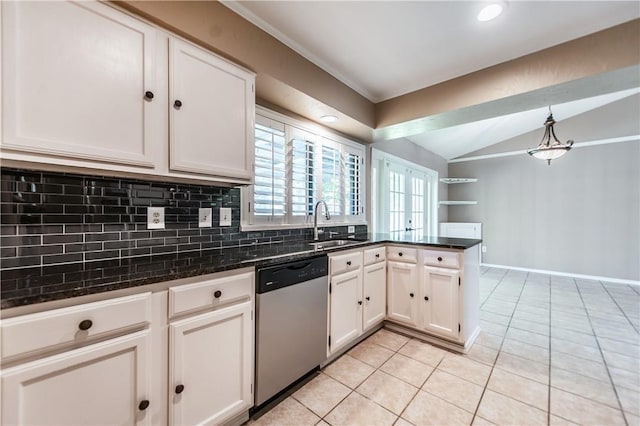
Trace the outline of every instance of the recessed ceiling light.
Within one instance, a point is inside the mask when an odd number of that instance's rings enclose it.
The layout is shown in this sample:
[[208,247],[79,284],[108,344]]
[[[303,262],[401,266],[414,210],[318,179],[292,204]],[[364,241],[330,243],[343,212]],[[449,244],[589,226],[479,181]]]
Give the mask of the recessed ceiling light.
[[492,20],[499,16],[503,10],[503,5],[499,3],[493,3],[484,7],[480,12],[477,17],[478,21],[484,22]]
[[324,122],[330,123],[335,122],[338,120],[338,117],[333,115],[325,115],[320,117],[320,120]]

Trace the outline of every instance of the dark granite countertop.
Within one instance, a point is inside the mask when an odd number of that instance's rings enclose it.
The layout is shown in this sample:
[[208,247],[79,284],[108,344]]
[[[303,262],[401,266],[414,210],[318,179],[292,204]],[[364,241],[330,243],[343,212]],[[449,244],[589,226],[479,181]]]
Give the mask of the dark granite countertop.
[[[353,248],[383,243],[395,243],[464,250],[479,244],[482,240],[430,237],[415,238],[410,235],[397,237],[384,234],[355,235],[355,243],[317,251],[308,241],[261,244],[169,254],[73,263],[38,267],[29,267],[2,271],[0,278],[0,308],[4,309],[145,285],[246,267],[259,267],[312,256]],[[337,235],[334,239],[342,238]]]

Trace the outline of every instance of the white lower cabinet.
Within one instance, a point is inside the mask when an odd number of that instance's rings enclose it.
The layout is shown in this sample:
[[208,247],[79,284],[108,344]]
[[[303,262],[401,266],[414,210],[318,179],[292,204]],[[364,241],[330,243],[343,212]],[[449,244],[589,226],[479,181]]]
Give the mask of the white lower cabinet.
[[394,261],[388,261],[387,266],[387,318],[409,325],[414,326],[418,326],[418,269],[416,264]]
[[246,269],[159,283],[157,291],[97,301],[13,317],[9,311],[0,323],[2,353],[0,425],[139,425],[162,424],[179,425],[240,423],[248,419],[248,411],[253,405],[254,322],[253,318],[254,270]]
[[329,255],[330,272],[329,335],[328,356],[347,346],[365,332],[384,321],[386,313],[386,267],[384,253],[384,247],[370,249],[351,251],[345,254]]
[[251,387],[252,381],[252,360],[253,336],[251,314],[252,308],[251,301],[242,303],[174,322],[170,324],[170,366],[169,389],[170,425],[219,424],[252,407]]
[[362,270],[360,269],[331,277],[330,312],[330,343],[329,341],[330,352],[334,352],[339,349],[345,346],[359,336],[362,332]]
[[427,266],[423,266],[422,309],[422,326],[426,331],[458,340],[460,329],[459,308],[460,304],[459,297],[459,287],[460,279],[458,269],[452,269],[438,268]]
[[372,265],[365,266],[363,269],[363,313],[362,326],[364,332],[379,323],[383,321],[386,315],[386,263],[383,261]]
[[149,401],[150,360],[149,331],[145,330],[23,364],[2,371],[2,425],[112,425],[151,424],[148,412],[150,405],[161,401]]
[[196,424],[215,425],[226,423],[247,412],[253,405],[254,324],[253,315],[254,271],[216,274],[209,278],[192,279],[190,283],[169,288],[169,399],[169,425],[192,425]]
[[388,297],[387,320],[413,332],[421,338],[432,341],[456,351],[465,352],[473,343],[479,332],[479,272],[478,255],[479,245],[463,250],[440,248],[428,249],[393,246],[387,247],[387,281]]

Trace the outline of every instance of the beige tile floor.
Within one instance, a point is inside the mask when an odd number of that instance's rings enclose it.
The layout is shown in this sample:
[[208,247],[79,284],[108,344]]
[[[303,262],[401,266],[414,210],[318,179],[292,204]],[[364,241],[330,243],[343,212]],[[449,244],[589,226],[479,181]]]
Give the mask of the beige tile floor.
[[325,368],[320,374],[271,410],[251,423],[255,425],[493,425],[563,425],[580,424],[603,425],[640,425],[640,287],[535,274],[510,270],[482,268],[480,287],[482,334],[467,355],[458,355],[419,341],[382,329]]

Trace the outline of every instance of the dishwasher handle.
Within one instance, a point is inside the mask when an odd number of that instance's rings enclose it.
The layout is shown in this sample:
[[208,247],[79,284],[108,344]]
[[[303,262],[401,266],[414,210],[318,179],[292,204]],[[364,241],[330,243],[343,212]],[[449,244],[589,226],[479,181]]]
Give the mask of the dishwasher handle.
[[288,265],[286,268],[288,270],[300,270],[306,268],[311,265],[311,262],[304,262],[304,263]]

